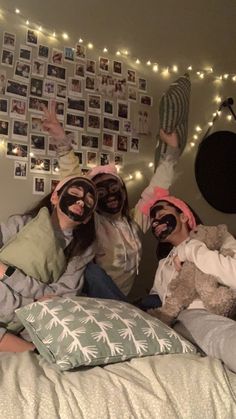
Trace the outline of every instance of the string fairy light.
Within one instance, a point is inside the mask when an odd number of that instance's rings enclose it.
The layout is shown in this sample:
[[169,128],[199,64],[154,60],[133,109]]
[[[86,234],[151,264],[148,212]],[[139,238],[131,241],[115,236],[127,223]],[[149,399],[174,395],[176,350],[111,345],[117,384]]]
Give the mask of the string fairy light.
[[[114,54],[118,56],[126,57],[130,57],[134,64],[138,64],[142,63],[149,67],[153,66],[152,67],[152,70],[165,78],[170,76],[172,74],[183,73],[187,71],[191,71],[193,77],[194,73],[201,81],[207,78],[210,78],[215,82],[219,83],[229,81],[236,82],[236,73],[232,73],[226,72],[222,74],[216,74],[216,70],[211,66],[194,70],[191,64],[184,68],[176,64],[171,66],[172,65],[164,65],[158,66],[155,64],[152,66],[152,61],[156,62],[150,58],[147,60],[141,57],[137,59],[133,58],[132,57],[129,50],[127,49],[122,50],[118,49]],[[27,26],[31,26],[32,30],[39,30],[42,34],[46,36],[56,38],[56,31],[59,35],[60,30],[54,31],[50,28],[42,27],[43,26],[33,22],[30,16],[26,16],[17,8],[11,10],[6,8],[1,8],[1,12],[5,13],[17,15]],[[68,32],[63,32],[61,36],[64,40],[68,40],[70,38]],[[93,49],[95,45],[91,42],[87,42],[87,46],[89,49]],[[101,49],[104,53],[108,52],[107,47],[102,47]],[[84,42],[81,36],[78,41],[80,43]],[[100,48],[95,47],[99,50]]]

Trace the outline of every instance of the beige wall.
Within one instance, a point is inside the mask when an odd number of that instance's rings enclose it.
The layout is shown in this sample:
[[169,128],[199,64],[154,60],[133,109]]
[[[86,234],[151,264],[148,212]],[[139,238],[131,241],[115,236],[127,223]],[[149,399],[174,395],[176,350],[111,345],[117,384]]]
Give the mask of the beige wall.
[[[189,33],[181,34],[181,40],[177,38],[176,22],[174,22],[176,33],[172,34],[173,28],[174,12],[168,14],[172,2],[166,2],[166,7],[161,10],[154,5],[158,2],[147,1],[147,10],[142,2],[118,2],[123,8],[123,13],[115,7],[115,3],[109,2],[110,12],[109,16],[108,4],[105,0],[99,3],[88,1],[88,7],[84,4],[79,8],[77,2],[70,0],[68,4],[68,10],[59,6],[59,2],[42,2],[41,9],[35,1],[21,1],[26,10],[35,15],[35,20],[52,28],[59,28],[63,30],[71,30],[71,40],[64,44],[72,46],[77,39],[75,35],[86,32],[88,40],[98,43],[100,50],[95,48],[90,57],[96,59],[101,53],[101,47],[105,45],[112,45],[114,51],[116,46],[132,46],[133,57],[162,57],[162,62],[172,64],[176,62],[184,68],[193,63],[203,68],[204,64],[212,65],[217,64],[219,73],[236,71],[236,66],[233,58],[225,55],[225,45],[230,39],[228,32],[231,27],[222,14],[222,23],[228,31],[221,30],[222,35],[218,43],[218,47],[212,43],[212,35],[216,22],[209,19],[209,36],[201,39],[203,28],[199,27],[197,34],[195,30],[195,15],[186,13],[185,17]],[[127,181],[131,207],[135,204],[143,188],[147,185],[153,171],[148,167],[148,163],[153,160],[156,134],[158,125],[158,102],[163,92],[177,76],[173,75],[166,79],[159,75],[155,75],[147,66],[140,65],[139,74],[148,80],[148,93],[154,97],[154,105],[151,111],[151,136],[141,136],[140,153],[128,153],[125,157],[125,167],[121,173],[124,178],[138,170],[142,171],[142,179]],[[177,177],[172,188],[173,193],[186,200],[199,214],[206,224],[226,223],[231,231],[236,235],[236,214],[227,215],[212,208],[203,198],[196,184],[194,173],[194,162],[197,150],[197,145],[192,148],[188,145],[177,166]],[[40,198],[32,194],[33,183],[32,179],[34,175],[29,173],[26,181],[13,179],[13,161],[5,157],[4,148],[0,149],[0,193],[1,199],[0,210],[1,220],[5,220],[11,213],[22,212]],[[191,141],[195,126],[199,124],[205,133],[207,124],[212,118],[212,114],[218,106],[213,102],[214,95],[219,94],[224,98],[234,96],[235,86],[232,82],[224,82],[220,86],[213,82],[212,75],[200,81],[195,72],[192,76],[192,90],[189,120],[189,142]],[[143,292],[152,282],[156,266],[155,255],[155,242],[149,233],[144,241],[144,255],[137,294]],[[19,24],[19,19],[13,15],[9,15],[5,21],[2,17],[0,38],[4,30],[17,34],[17,43],[24,43],[25,28]],[[229,129],[235,131],[235,121],[228,122],[224,114],[213,129]],[[141,26],[139,21],[135,27],[135,22],[130,21],[130,27],[127,22],[132,4],[134,17],[142,19],[145,25]],[[168,32],[160,17],[160,11],[166,16],[170,16]],[[132,106],[131,119],[134,119],[139,105]],[[13,2],[3,1],[4,7],[13,7]],[[127,59],[127,67],[135,62],[132,57]],[[101,15],[106,17],[106,25],[101,24]],[[76,25],[75,17],[76,11],[81,25]],[[158,31],[158,23],[161,31],[153,36],[152,29]],[[55,45],[59,47],[64,46],[62,40]],[[117,20],[120,20],[120,32],[117,28]],[[213,7],[210,2],[210,19]],[[51,13],[53,4],[58,6]],[[69,29],[69,13],[72,23]],[[182,40],[186,42],[186,50],[183,45]],[[195,48],[191,48],[191,43],[188,34]],[[140,8],[143,4],[143,16]],[[204,15],[203,20],[206,24],[207,20]],[[46,190],[49,191],[49,179]],[[101,14],[97,13],[99,5]],[[110,54],[111,60],[115,56]],[[199,42],[195,39],[200,36]],[[178,45],[175,49],[175,40]],[[150,7],[156,7],[155,11]],[[102,8],[103,2],[106,7]]]

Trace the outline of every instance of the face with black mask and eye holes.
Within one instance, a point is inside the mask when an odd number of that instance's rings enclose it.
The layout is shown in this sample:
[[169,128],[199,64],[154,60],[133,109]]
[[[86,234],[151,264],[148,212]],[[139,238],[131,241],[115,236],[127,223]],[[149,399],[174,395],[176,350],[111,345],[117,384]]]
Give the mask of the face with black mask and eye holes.
[[59,201],[58,205],[62,213],[66,215],[69,219],[77,223],[83,223],[87,221],[91,216],[95,208],[97,201],[97,195],[95,187],[91,181],[82,177],[78,177],[70,180],[58,191]]
[[93,180],[96,186],[98,196],[98,200],[97,207],[98,211],[103,214],[117,215],[122,211],[125,199],[125,193],[121,182],[118,177],[108,174],[98,174]]
[[153,205],[150,211],[151,225],[152,232],[157,239],[162,242],[168,242],[170,238],[172,233],[176,231],[181,224],[180,218],[181,214],[181,210],[166,201],[159,201]]

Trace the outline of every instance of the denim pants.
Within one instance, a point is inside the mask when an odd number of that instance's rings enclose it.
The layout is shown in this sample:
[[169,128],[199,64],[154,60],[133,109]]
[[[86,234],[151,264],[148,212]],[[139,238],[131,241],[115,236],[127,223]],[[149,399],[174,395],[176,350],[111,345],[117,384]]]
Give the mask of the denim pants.
[[[122,292],[111,278],[100,266],[92,262],[87,265],[85,272],[85,281],[83,291],[88,297],[97,298],[111,299],[123,301],[128,302],[129,300]],[[156,308],[161,306],[161,301],[158,295],[148,295],[137,302],[133,304],[141,309],[145,311],[151,308]]]

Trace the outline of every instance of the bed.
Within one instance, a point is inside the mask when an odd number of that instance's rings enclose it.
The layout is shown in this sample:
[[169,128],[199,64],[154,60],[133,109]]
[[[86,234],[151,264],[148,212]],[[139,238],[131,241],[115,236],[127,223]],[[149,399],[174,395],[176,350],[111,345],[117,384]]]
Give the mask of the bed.
[[75,418],[80,419],[106,419],[151,418],[223,419],[236,418],[236,375],[225,368],[218,360],[208,357],[201,357],[195,354],[173,354],[153,356],[142,358],[100,367],[99,366],[73,371],[60,372],[37,354],[28,352],[20,354],[0,354],[0,405],[1,419],[13,419],[17,418],[30,419],[59,419]]

